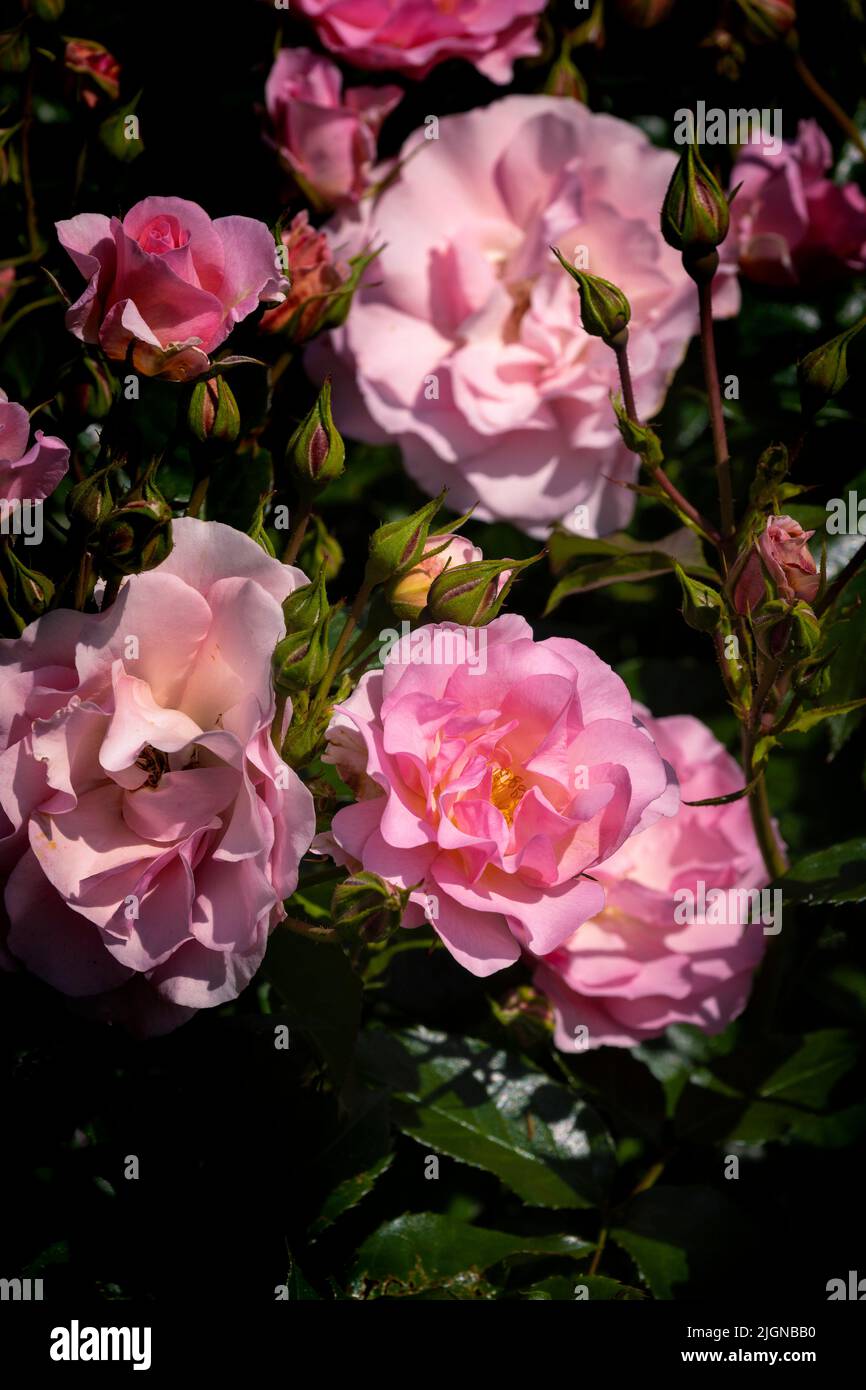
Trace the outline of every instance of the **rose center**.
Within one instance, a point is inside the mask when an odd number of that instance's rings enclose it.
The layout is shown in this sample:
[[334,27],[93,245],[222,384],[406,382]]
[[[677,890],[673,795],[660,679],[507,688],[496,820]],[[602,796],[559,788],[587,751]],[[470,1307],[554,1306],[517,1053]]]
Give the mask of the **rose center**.
[[146,744],[139,756],[135,761],[135,765],[147,773],[146,782],[142,785],[154,788],[158,785],[162,776],[169,768],[169,762],[168,755],[161,750],[156,749]]
[[163,254],[185,244],[186,238],[179,223],[175,217],[163,215],[155,218],[144,228],[138,238],[139,244],[144,251],[153,254]]
[[512,770],[496,767],[492,777],[491,798],[492,804],[499,808],[510,827],[518,805],[526,790],[524,783]]

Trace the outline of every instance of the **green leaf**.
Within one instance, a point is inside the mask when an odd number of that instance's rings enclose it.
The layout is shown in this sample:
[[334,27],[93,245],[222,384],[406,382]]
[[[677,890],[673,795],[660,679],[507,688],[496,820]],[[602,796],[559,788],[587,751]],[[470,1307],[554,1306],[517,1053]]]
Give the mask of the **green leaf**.
[[860,837],[813,853],[796,862],[778,882],[787,901],[809,904],[836,904],[866,902],[866,838]]
[[[555,586],[545,610],[546,616],[567,596],[619,582],[633,582],[674,571],[677,564],[687,573],[710,579],[718,578],[705,561],[700,541],[689,528],[681,528],[663,539],[651,542],[635,540],[627,535],[617,535],[602,539],[574,536],[562,531],[553,532],[549,545],[551,566],[556,575],[568,571]],[[571,568],[574,562],[592,556],[598,558],[575,569]]]
[[616,1164],[610,1137],[595,1111],[565,1088],[519,1058],[477,1040],[450,1036],[420,1028],[394,1035],[379,1030],[366,1033],[359,1046],[359,1066],[392,1093],[392,1113],[401,1130],[424,1145],[465,1163],[493,1172],[529,1205],[556,1208],[592,1207],[602,1201]]
[[787,726],[785,732],[807,732],[825,720],[847,715],[866,706],[866,696],[843,704],[827,705],[800,711]]
[[286,1282],[288,1291],[288,1301],[310,1301],[315,1300],[320,1302],[320,1296],[310,1284],[296,1262],[292,1260],[289,1274]]
[[323,1205],[319,1216],[310,1226],[310,1234],[314,1236],[319,1234],[333,1223],[338,1217],[358,1204],[362,1198],[371,1192],[378,1178],[390,1165],[393,1160],[393,1154],[389,1153],[382,1156],[366,1171],[345,1180],[336,1187],[328,1197]]
[[144,143],[139,134],[133,134],[137,118],[133,115],[143,92],[139,91],[130,102],[119,108],[101,123],[99,129],[99,139],[104,148],[115,158],[122,162],[127,163],[138,157],[144,151]]
[[523,1299],[539,1301],[645,1301],[646,1295],[640,1291],[605,1276],[578,1274],[569,1279],[559,1274],[531,1285],[518,1295]]
[[657,1299],[713,1297],[730,1280],[730,1288],[736,1287],[738,1264],[749,1260],[751,1243],[750,1227],[736,1207],[719,1193],[710,1188],[682,1186],[668,1188],[657,1186],[632,1199],[622,1223],[611,1231],[611,1236],[632,1258],[642,1279]]
[[756,1143],[793,1137],[825,1148],[849,1143],[866,1128],[866,1108],[856,1096],[846,1095],[840,1084],[855,1068],[863,1051],[853,1035],[843,1029],[827,1029],[793,1039],[769,1038],[762,1046],[736,1050],[730,1057],[716,1060],[710,1068],[697,1068],[679,1102],[675,1118],[677,1134],[696,1140]]
[[491,1267],[513,1256],[538,1255],[558,1255],[581,1259],[594,1248],[577,1236],[563,1235],[522,1237],[482,1228],[437,1213],[408,1213],[382,1226],[361,1245],[351,1277],[350,1290],[355,1297],[397,1296],[420,1292],[437,1287],[459,1287],[466,1291],[483,1293],[483,1273]]
[[283,927],[272,934],[263,966],[264,977],[271,981],[285,1006],[290,1027],[298,1027],[309,1035],[328,1068],[335,1085],[341,1086],[348,1072],[360,1019],[362,985],[341,949],[335,945],[313,940]]

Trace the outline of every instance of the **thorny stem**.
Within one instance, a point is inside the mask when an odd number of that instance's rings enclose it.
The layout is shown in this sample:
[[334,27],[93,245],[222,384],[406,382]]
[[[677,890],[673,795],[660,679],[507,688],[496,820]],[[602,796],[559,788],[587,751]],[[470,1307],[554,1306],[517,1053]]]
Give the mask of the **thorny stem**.
[[[679,509],[703,532],[707,535],[714,544],[718,544],[719,538],[713,527],[705,520],[691,503],[682,495],[659,465],[652,469],[654,478]],[[619,371],[625,409],[629,419],[636,424],[641,424],[637,413],[627,349],[624,345],[614,349]]]
[[31,70],[28,76],[25,89],[21,138],[21,173],[25,204],[26,225],[31,258],[35,259],[40,253],[38,222],[32,176],[30,153],[30,136],[33,119],[33,75]]
[[711,424],[719,497],[722,543],[729,542],[734,535],[735,521],[728,446],[723,413],[712,316],[712,279],[698,283],[701,350]]
[[754,730],[744,727],[742,732],[743,766],[747,785],[755,781],[748,794],[748,802],[752,824],[770,880],[775,881],[786,872],[787,864],[784,856],[778,845],[773,828],[764,773],[756,778],[753,765],[756,739]]
[[295,562],[305,535],[312,513],[312,502],[308,501],[301,512],[291,532],[282,557],[283,564],[291,565]]

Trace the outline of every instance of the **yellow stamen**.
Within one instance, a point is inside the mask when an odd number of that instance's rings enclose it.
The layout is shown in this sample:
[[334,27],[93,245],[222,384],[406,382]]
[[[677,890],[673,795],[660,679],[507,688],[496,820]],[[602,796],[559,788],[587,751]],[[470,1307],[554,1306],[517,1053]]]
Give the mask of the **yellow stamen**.
[[491,802],[501,811],[510,827],[518,805],[526,790],[524,783],[515,773],[510,770],[497,767],[493,773],[491,793]]

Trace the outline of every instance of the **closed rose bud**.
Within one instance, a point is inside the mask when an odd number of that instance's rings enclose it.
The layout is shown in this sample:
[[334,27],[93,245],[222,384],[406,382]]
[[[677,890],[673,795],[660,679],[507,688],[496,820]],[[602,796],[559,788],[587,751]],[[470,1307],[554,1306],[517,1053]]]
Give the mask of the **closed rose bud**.
[[364,578],[368,584],[378,584],[405,574],[419,562],[423,556],[431,524],[442,503],[444,492],[408,517],[382,525],[373,534],[370,541],[370,551]]
[[554,1028],[554,1010],[548,999],[533,986],[521,985],[511,991],[501,1003],[492,1000],[493,1012],[501,1026],[509,1032],[520,1047],[529,1048],[542,1043],[549,1044]]
[[188,424],[193,435],[200,443],[229,444],[236,440],[240,432],[240,415],[235,397],[223,374],[197,381],[192,391],[188,413]]
[[399,889],[370,871],[359,871],[340,883],[333,892],[331,906],[331,919],[340,937],[350,945],[356,945],[361,941],[378,943],[384,941],[400,924],[401,916],[408,898],[408,891]]
[[563,52],[552,67],[545,84],[544,90],[546,94],[575,100],[583,104],[587,103],[588,93],[586,81],[567,53]]
[[108,477],[112,471],[110,467],[94,473],[77,484],[70,490],[66,500],[66,513],[74,528],[83,534],[88,534],[98,527],[111,514],[114,504]]
[[687,625],[696,630],[704,632],[715,631],[721,620],[723,612],[723,603],[718,591],[688,575],[679,565],[675,565],[675,571],[680,584],[683,598],[682,614]]
[[583,329],[592,336],[600,337],[610,347],[624,347],[627,341],[626,329],[631,317],[630,304],[623,292],[611,282],[590,274],[571,265],[556,248],[552,248],[555,256],[577,285],[580,298]]
[[665,195],[661,216],[662,235],[667,243],[682,253],[685,270],[696,280],[711,278],[719,262],[715,248],[727,237],[729,225],[729,204],[716,179],[707,167],[695,145],[688,144],[680,158]]
[[455,566],[484,559],[481,551],[462,536],[449,533],[430,536],[424,545],[423,556],[419,563],[403,576],[388,585],[386,593],[389,604],[399,619],[411,620],[419,615],[426,605],[429,590],[433,582],[449,565]]
[[329,606],[325,586],[325,570],[321,567],[314,581],[295,589],[283,603],[283,613],[287,634],[303,631],[316,625],[328,610]]
[[26,71],[30,64],[31,55],[29,38],[21,28],[17,28],[0,35],[0,72],[13,73],[18,73]]
[[866,326],[866,316],[847,330],[812,351],[797,364],[797,375],[803,412],[810,416],[815,414],[844,387],[849,378],[848,359],[848,349],[851,342]]
[[783,39],[793,29],[797,18],[795,0],[736,0],[747,21],[747,37],[755,42]]
[[541,558],[540,554],[522,561],[507,559],[495,559],[448,567],[432,584],[427,599],[427,606],[430,622],[452,622],[467,626],[484,626],[498,614],[514,580],[521,571]]
[[47,22],[53,22],[60,18],[64,11],[65,7],[65,0],[33,0],[33,9],[35,14],[41,19]]
[[280,693],[292,696],[318,685],[326,673],[330,658],[329,638],[330,612],[325,612],[316,623],[300,631],[290,632],[278,645],[273,656],[273,674],[275,687]]
[[4,584],[9,603],[29,622],[41,616],[49,608],[54,595],[54,585],[48,577],[25,565],[10,545],[4,544],[0,547],[0,581]]
[[306,573],[318,574],[322,570],[326,583],[334,580],[342,567],[344,557],[342,548],[338,540],[327,529],[321,518],[314,514],[308,527],[297,560],[298,566]]
[[333,421],[331,410],[331,382],[326,379],[312,409],[294,432],[287,446],[286,459],[299,480],[303,492],[319,491],[344,472],[345,448],[342,438]]
[[810,605],[815,600],[820,586],[820,575],[807,544],[815,531],[805,531],[791,516],[772,516],[767,519],[766,527],[742,568],[734,593],[734,605],[738,613],[746,614],[760,606],[770,594],[789,606],[801,599]]
[[125,502],[115,510],[100,528],[95,557],[98,571],[102,576],[115,578],[141,572],[155,567],[166,559],[172,548],[171,525],[172,511],[153,485],[149,483],[146,495]]
[[259,324],[260,331],[269,333],[284,332],[292,343],[299,344],[307,341],[320,327],[337,294],[351,278],[352,270],[350,264],[334,259],[327,236],[309,226],[307,210],[303,210],[296,215],[289,226],[282,231],[281,240],[290,288],[283,302],[263,314]]
[[627,22],[635,27],[645,29],[653,27],[668,17],[676,0],[617,0],[617,7],[621,15]]
[[67,42],[64,58],[65,68],[78,75],[85,76],[96,86],[97,93],[86,87],[81,91],[85,103],[90,106],[95,105],[100,91],[113,101],[119,98],[120,65],[111,53],[101,45],[90,40],[72,39]]
[[91,358],[85,358],[83,364],[84,379],[75,383],[68,391],[69,400],[80,414],[90,420],[100,420],[106,416],[112,405],[114,388],[112,379],[101,363]]

